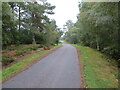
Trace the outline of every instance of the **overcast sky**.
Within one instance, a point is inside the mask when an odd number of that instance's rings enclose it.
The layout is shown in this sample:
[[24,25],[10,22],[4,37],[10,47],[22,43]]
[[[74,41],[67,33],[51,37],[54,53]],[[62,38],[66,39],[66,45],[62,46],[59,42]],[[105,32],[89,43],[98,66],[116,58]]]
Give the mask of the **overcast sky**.
[[56,8],[54,10],[55,14],[54,15],[50,15],[48,16],[52,19],[55,19],[58,27],[63,28],[63,26],[66,22],[66,21],[70,19],[71,20],[74,22],[76,22],[77,18],[78,17],[76,17],[79,12],[78,5],[78,1],[81,1],[79,0],[47,0],[47,2],[51,3],[51,4],[56,6]]

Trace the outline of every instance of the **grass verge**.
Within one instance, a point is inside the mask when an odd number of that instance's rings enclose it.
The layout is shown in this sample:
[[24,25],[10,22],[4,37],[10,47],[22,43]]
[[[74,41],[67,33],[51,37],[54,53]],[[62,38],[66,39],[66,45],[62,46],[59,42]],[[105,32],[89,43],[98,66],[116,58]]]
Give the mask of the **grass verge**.
[[2,54],[1,57],[2,55],[2,60],[0,62],[2,62],[2,64],[3,68],[7,66],[8,65],[9,65],[14,62],[16,62],[18,58],[22,58],[21,57],[31,53],[33,52],[37,52],[35,51],[43,47],[43,45],[39,44],[27,44],[29,45],[24,44],[26,45],[22,44],[20,45],[13,45],[6,47],[7,48],[2,50]]
[[118,88],[118,70],[117,63],[113,60],[111,63],[111,59],[106,58],[106,56],[99,52],[95,50],[88,47],[79,46],[74,44],[72,45],[76,47],[77,47],[77,48],[80,53],[79,52],[80,56],[80,63],[83,67],[82,69],[84,78],[83,79],[87,88]]
[[17,73],[24,70],[26,68],[30,66],[41,59],[42,58],[51,52],[62,46],[61,44],[57,46],[56,46],[53,48],[49,50],[45,50],[39,53],[29,57],[30,58],[27,58],[15,64],[10,67],[9,67],[1,72],[0,71],[0,76],[2,73],[2,79],[0,79],[0,82],[4,82],[5,81],[16,74]]

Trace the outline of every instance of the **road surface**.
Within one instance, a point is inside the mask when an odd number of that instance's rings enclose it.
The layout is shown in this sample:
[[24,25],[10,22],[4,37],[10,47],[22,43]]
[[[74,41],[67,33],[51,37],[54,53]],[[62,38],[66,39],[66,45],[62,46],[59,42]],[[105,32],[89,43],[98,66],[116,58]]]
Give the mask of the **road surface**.
[[60,48],[51,54],[41,60],[37,63],[32,66],[28,69],[22,72],[16,76],[4,83],[2,87],[5,88],[80,88],[81,83],[80,72],[79,62],[78,59],[77,52],[76,48],[70,45],[63,42],[63,47]]

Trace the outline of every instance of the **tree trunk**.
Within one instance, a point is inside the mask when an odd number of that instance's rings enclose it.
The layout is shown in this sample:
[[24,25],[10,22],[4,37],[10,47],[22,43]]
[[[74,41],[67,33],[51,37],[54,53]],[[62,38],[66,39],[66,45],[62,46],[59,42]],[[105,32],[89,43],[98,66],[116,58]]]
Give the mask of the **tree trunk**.
[[100,48],[99,43],[97,35],[96,36],[96,43],[97,49],[99,52]]
[[33,39],[32,44],[36,44],[35,37],[33,33]]
[[[31,33],[33,33],[32,40],[32,44],[36,44],[34,32]],[[35,18],[35,16],[33,12],[32,13],[32,18]],[[34,28],[34,21],[33,19],[32,25]],[[34,2],[31,4],[34,5]]]
[[20,31],[20,5],[19,7],[19,33]]
[[97,42],[97,49],[99,52],[100,49],[98,39]]

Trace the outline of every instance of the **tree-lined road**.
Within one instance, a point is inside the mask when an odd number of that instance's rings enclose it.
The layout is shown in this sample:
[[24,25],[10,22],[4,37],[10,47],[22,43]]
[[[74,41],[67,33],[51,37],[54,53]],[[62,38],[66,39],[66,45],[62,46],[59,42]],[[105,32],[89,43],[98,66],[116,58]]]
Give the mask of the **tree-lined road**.
[[63,47],[60,48],[51,54],[44,58],[42,60],[35,64],[25,71],[21,72],[20,74],[15,77],[14,77],[3,84],[3,88],[80,88],[81,81],[80,74],[80,70],[79,63],[78,59],[77,52],[76,48],[68,44],[64,43],[63,42]]

